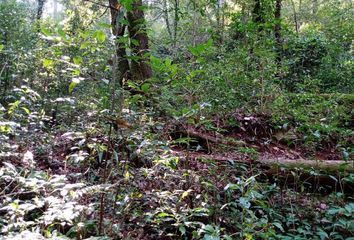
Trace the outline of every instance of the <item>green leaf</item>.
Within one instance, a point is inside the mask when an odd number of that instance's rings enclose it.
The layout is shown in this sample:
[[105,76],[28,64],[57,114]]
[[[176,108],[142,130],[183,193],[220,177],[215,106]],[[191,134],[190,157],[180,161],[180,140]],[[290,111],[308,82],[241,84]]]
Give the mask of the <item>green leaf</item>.
[[135,46],[137,46],[141,43],[139,41],[135,39],[131,39],[131,44]]
[[182,197],[181,195],[181,200],[185,199],[189,194],[189,193],[193,191],[190,189],[188,190],[183,192]]
[[97,30],[94,34],[95,35],[93,35],[96,40],[102,43],[106,40],[106,34],[105,32],[101,30]]
[[206,225],[203,229],[205,232],[212,233],[215,231],[214,227],[211,225]]
[[179,226],[179,230],[183,236],[184,234],[185,236],[186,230],[185,226],[181,225]]
[[220,237],[218,236],[208,235],[208,234],[204,236],[203,239],[204,240],[220,240]]
[[121,0],[120,2],[127,11],[132,11],[133,9],[133,1],[135,0]]
[[149,91],[151,85],[149,83],[145,83],[141,86],[141,90],[146,93],[147,92]]
[[29,115],[30,114],[30,110],[28,108],[24,107],[21,108]]
[[80,65],[81,64],[83,60],[82,57],[78,56],[75,56],[73,59],[73,60],[76,65]]
[[239,201],[241,207],[246,209],[250,208],[251,205],[248,199],[243,197],[242,196],[239,200]]
[[164,212],[162,212],[158,214],[157,217],[162,218],[167,217],[171,217],[174,215]]
[[129,21],[125,18],[123,18],[118,22],[121,24],[127,26],[129,25]]
[[5,46],[2,44],[0,44],[0,53],[4,48]]
[[213,40],[211,39],[209,39],[206,45],[208,47],[214,46],[213,45]]
[[320,238],[322,240],[329,239],[329,237],[327,233],[321,229],[317,232],[317,234]]
[[43,65],[45,68],[49,68],[53,66],[54,61],[50,59],[44,59],[43,61]]
[[281,223],[277,222],[274,222],[273,225],[283,232],[284,232],[284,228],[282,227]]
[[86,49],[90,44],[90,42],[86,42],[88,41],[84,42],[83,42],[80,47],[80,49]]
[[44,27],[41,27],[41,29],[42,33],[46,36],[50,36],[51,34],[50,30]]
[[72,93],[77,84],[78,83],[72,82],[71,82],[69,86],[69,93]]
[[64,30],[60,28],[57,30],[57,31],[59,35],[63,38],[66,38],[66,34]]
[[111,24],[105,23],[103,22],[98,24],[100,27],[110,29],[112,27]]
[[73,78],[72,81],[69,86],[69,93],[72,93],[74,89],[77,85],[78,84],[80,83],[81,79],[79,78]]
[[172,60],[169,58],[168,57],[165,61],[165,65],[168,67],[170,67],[172,63]]
[[197,56],[199,55],[199,53],[197,49],[192,47],[189,47],[189,49],[192,54],[192,55]]
[[75,68],[77,69],[73,70],[73,76],[80,76],[81,72],[80,68]]
[[227,184],[224,188],[225,191],[230,190],[236,190],[240,188],[240,186],[236,184],[228,183],[230,184]]

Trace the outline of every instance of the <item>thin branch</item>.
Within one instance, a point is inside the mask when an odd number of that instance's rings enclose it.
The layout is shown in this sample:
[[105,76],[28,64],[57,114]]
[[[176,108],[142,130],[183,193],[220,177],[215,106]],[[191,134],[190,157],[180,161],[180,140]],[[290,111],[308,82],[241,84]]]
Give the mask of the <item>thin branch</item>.
[[115,10],[117,10],[114,6],[102,4],[101,3],[90,0],[82,0],[88,2],[89,2],[93,4],[95,4],[99,6]]

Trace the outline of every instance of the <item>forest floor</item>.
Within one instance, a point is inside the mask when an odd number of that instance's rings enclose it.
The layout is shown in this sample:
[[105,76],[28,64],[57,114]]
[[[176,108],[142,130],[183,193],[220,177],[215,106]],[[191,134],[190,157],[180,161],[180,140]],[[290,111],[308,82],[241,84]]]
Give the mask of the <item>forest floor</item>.
[[[312,148],[302,141],[301,137],[294,128],[284,129],[277,129],[272,125],[270,117],[266,115],[259,115],[257,116],[238,114],[231,115],[237,124],[230,123],[230,118],[221,119],[217,117],[212,122],[208,122],[209,125],[189,124],[182,124],[174,123],[174,126],[170,126],[169,132],[170,139],[175,139],[179,148],[186,143],[178,144],[178,139],[188,139],[192,140],[188,144],[188,148],[197,152],[211,155],[216,159],[223,160],[227,159],[242,160],[256,160],[268,162],[274,162],[287,163],[292,162],[307,163],[312,166],[314,162],[321,162],[325,165],[333,165],[343,163],[343,155],[335,147],[336,142],[323,142],[321,148],[317,149]],[[246,154],[241,153],[248,153],[248,158]]]
[[[50,131],[39,131],[9,140],[8,147],[11,151],[1,157],[0,165],[6,174],[0,178],[0,185],[5,186],[1,192],[2,206],[0,216],[7,220],[12,212],[8,210],[15,198],[18,204],[32,204],[33,208],[23,212],[21,223],[8,220],[2,221],[3,229],[12,229],[10,235],[19,230],[18,226],[34,226],[36,221],[50,229],[70,237],[81,235],[76,239],[104,234],[115,239],[176,239],[220,235],[224,239],[244,239],[248,232],[254,234],[255,239],[286,239],[291,236],[327,235],[350,236],[353,232],[351,221],[354,215],[354,207],[351,203],[354,186],[352,179],[353,162],[345,162],[339,153],[334,150],[332,143],[328,143],[321,151],[311,151],[299,141],[295,129],[276,130],[267,115],[246,115],[235,113],[231,117],[223,118],[217,117],[204,123],[175,120],[139,124],[138,127],[125,126],[108,136],[100,129],[87,128],[80,131],[70,131],[54,125]],[[60,204],[38,205],[38,198],[48,202],[48,197],[57,197]],[[86,230],[81,232],[77,230],[77,218],[85,222]],[[64,179],[61,189],[57,189],[55,180],[59,175]],[[47,224],[49,214],[56,222],[50,228]],[[62,211],[72,211],[72,217],[61,217]],[[320,214],[315,216],[308,210],[316,208]],[[331,228],[330,221],[339,221],[336,228]],[[41,213],[32,214],[35,209],[41,209]],[[344,211],[343,215],[339,215],[333,210]],[[320,222],[325,218],[334,218],[327,222]],[[92,208],[90,213],[83,211],[87,207]],[[249,220],[240,218],[244,214]],[[10,183],[6,176],[12,176]],[[39,182],[34,185],[27,182]],[[40,181],[47,181],[47,185]]]

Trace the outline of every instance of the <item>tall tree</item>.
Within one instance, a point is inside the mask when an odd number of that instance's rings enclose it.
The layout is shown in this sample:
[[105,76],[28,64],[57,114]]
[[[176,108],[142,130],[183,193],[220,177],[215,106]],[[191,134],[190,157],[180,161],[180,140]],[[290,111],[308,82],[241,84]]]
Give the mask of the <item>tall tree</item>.
[[217,0],[216,5],[216,24],[217,30],[216,30],[218,37],[217,35],[217,40],[220,45],[223,41],[224,27],[224,20],[225,22],[224,15],[224,0]]
[[129,63],[127,57],[126,51],[126,47],[122,43],[118,43],[118,39],[124,35],[126,29],[126,25],[122,24],[124,17],[125,19],[124,12],[122,6],[118,1],[119,0],[109,0],[109,3],[111,15],[111,22],[112,32],[116,39],[117,46],[116,50],[116,54],[118,62],[117,65],[118,70],[117,79],[121,87],[123,84],[123,80],[124,78],[128,79],[129,77]]
[[163,9],[164,17],[166,25],[167,31],[169,35],[169,36],[172,40],[172,33],[170,24],[169,15],[169,10],[167,2],[167,0],[163,0]]
[[262,24],[263,24],[265,20],[264,19],[264,13],[262,7],[262,3],[261,5],[262,0],[255,0],[255,4],[253,10],[252,17],[253,15],[253,22],[257,24],[256,28],[257,26],[258,31],[262,31],[263,28]]
[[149,41],[148,36],[146,30],[146,26],[144,13],[143,9],[142,0],[135,0],[132,5],[132,10],[127,12],[128,28],[131,41],[131,46],[133,57],[131,64],[131,76],[132,80],[144,80],[150,78],[152,75],[152,70],[150,64],[148,55],[149,51]]
[[297,13],[295,4],[294,0],[291,0],[291,2],[293,10],[293,14],[294,22],[296,33],[299,33],[299,25]]
[[276,43],[277,55],[277,59],[276,57],[277,62],[280,62],[281,60],[282,39],[281,32],[281,14],[282,4],[282,0],[276,0],[275,2],[275,6],[274,19],[275,19],[274,34]]
[[37,20],[40,20],[42,18],[43,12],[44,7],[46,0],[38,0],[37,3],[37,17],[36,15]]
[[318,9],[318,0],[312,0],[312,14],[315,15],[317,13]]
[[175,15],[174,24],[174,46],[176,46],[177,42],[178,25],[179,23],[179,0],[174,0],[174,11]]

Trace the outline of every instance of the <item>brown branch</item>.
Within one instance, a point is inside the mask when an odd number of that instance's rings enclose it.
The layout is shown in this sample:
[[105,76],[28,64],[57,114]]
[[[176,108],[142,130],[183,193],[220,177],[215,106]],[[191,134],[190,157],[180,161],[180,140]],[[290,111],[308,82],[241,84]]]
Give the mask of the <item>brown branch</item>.
[[244,145],[246,144],[242,141],[232,141],[225,139],[220,138],[211,136],[210,135],[198,132],[196,130],[192,129],[189,128],[184,130],[178,131],[178,133],[182,133],[184,135],[191,136],[189,137],[201,139],[207,142],[218,144],[222,144],[232,146],[237,146]]
[[95,4],[99,6],[115,10],[117,10],[114,6],[102,4],[101,3],[90,0],[82,0],[85,2],[86,1],[87,2],[91,2],[89,3]]
[[[354,161],[349,161],[347,162],[343,160],[319,160],[297,159],[284,159],[268,158],[260,157],[260,159],[253,161],[244,158],[238,159],[237,156],[226,156],[219,154],[206,154],[193,152],[189,154],[197,159],[201,159],[203,158],[208,159],[212,159],[218,161],[231,161],[243,163],[249,163],[272,166],[285,166],[291,168],[296,168],[300,167],[307,168],[312,168],[321,170],[325,170],[337,172],[339,170],[344,170],[348,172],[354,172]],[[172,154],[177,156],[183,158],[187,155],[187,151],[173,151]]]

